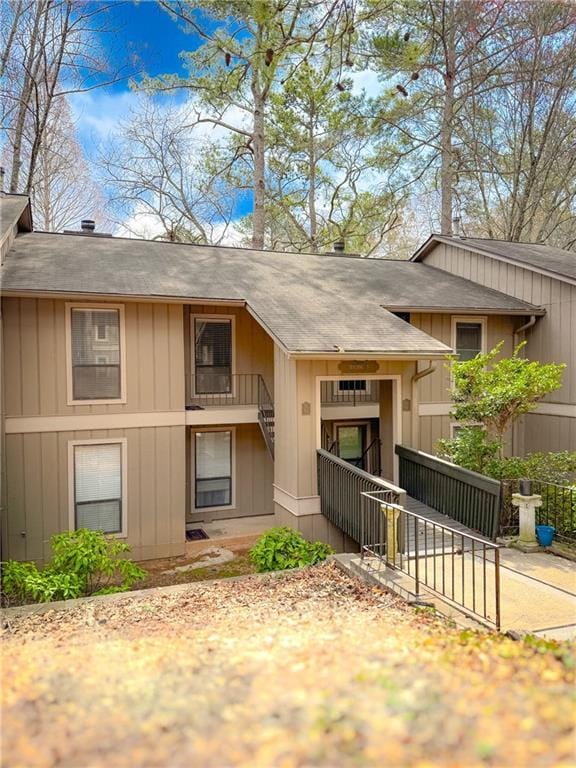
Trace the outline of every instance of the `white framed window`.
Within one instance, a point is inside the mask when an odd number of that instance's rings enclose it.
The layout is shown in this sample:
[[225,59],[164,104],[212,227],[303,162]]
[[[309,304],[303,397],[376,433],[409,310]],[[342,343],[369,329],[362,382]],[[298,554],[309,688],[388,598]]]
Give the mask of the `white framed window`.
[[235,479],[233,470],[235,457],[235,429],[208,429],[195,431],[193,436],[194,442],[194,509],[210,510],[226,508],[235,506]]
[[452,334],[451,344],[456,356],[460,361],[464,361],[472,359],[478,354],[483,354],[487,351],[486,340],[486,327],[487,321],[486,317],[468,316],[452,316]]
[[76,530],[82,528],[101,531],[125,538],[127,529],[127,442],[126,438],[115,439],[68,441],[69,455],[70,530]]
[[101,404],[126,402],[125,389],[126,366],[125,361],[125,328],[124,305],[114,304],[71,304],[66,304],[66,333],[68,404]]
[[452,439],[457,438],[459,433],[465,428],[474,427],[479,428],[483,430],[485,429],[481,423],[477,422],[463,424],[458,422],[450,422],[450,438]]
[[234,395],[234,375],[235,317],[228,315],[191,315],[191,337],[193,341],[192,362],[193,394],[198,395],[210,395],[214,394],[229,395]]

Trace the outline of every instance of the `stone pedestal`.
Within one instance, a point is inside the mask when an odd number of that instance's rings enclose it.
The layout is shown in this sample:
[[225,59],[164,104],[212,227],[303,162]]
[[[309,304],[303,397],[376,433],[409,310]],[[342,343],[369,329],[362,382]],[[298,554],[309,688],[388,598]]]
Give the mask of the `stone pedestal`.
[[517,542],[518,547],[525,551],[536,551],[540,548],[536,537],[535,528],[535,512],[542,504],[542,497],[539,495],[533,495],[527,496],[517,493],[512,495],[512,505],[519,508],[519,538]]

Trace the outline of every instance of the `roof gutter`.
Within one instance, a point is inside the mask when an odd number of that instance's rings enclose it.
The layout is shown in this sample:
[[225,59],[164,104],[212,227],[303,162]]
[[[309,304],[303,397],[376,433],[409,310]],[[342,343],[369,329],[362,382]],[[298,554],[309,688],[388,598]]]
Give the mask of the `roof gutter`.
[[411,406],[412,404],[411,420],[412,444],[415,446],[419,445],[419,417],[418,413],[417,382],[430,375],[436,370],[436,366],[430,361],[429,366],[421,371],[417,370],[411,378]]
[[331,353],[326,351],[295,351],[289,352],[290,358],[299,359],[318,359],[341,360],[353,359],[358,360],[366,360],[370,359],[398,361],[413,361],[435,359],[445,359],[447,355],[451,354],[452,350],[448,347],[443,351],[433,352],[424,350],[420,352],[416,351],[373,351],[351,350]]
[[513,334],[515,341],[515,347],[516,345],[516,340],[520,333],[524,332],[535,325],[536,321],[536,315],[534,314],[530,316],[530,320],[519,328],[514,331]]
[[[525,332],[535,325],[536,321],[536,316],[533,314],[527,322],[513,332],[514,344],[514,350],[518,345],[518,338],[520,334]],[[511,446],[512,455],[516,455],[516,449],[518,442],[518,424],[516,423],[512,425]]]

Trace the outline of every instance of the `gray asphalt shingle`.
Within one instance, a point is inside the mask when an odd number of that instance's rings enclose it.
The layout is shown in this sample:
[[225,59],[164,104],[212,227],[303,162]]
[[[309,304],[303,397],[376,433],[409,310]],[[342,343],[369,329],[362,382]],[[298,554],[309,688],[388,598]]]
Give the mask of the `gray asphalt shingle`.
[[547,245],[532,243],[524,243],[478,238],[467,238],[445,237],[438,235],[433,235],[430,241],[423,245],[414,258],[418,260],[427,252],[434,241],[446,243],[459,248],[478,250],[490,255],[494,255],[530,268],[534,268],[557,274],[558,276],[576,279],[576,253]]
[[323,255],[296,254],[207,246],[196,246],[116,238],[98,238],[70,235],[31,233],[18,236],[9,254],[4,269],[3,288],[7,291],[41,291],[76,294],[81,293],[197,299],[242,300],[278,340],[290,351],[313,352],[374,352],[408,354],[443,354],[448,349],[444,344],[389,313],[384,307],[402,308],[455,309],[524,314],[531,314],[535,308],[521,301],[426,265],[408,262]]

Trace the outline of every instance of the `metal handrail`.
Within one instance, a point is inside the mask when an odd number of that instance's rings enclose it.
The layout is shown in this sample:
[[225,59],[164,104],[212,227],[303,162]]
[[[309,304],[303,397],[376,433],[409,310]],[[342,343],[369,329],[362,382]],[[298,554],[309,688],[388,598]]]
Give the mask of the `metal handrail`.
[[[501,625],[500,590],[500,546],[479,536],[454,529],[448,525],[434,521],[387,499],[377,492],[368,491],[360,493],[365,502],[362,507],[362,530],[361,553],[362,560],[375,557],[384,566],[399,571],[414,580],[416,597],[422,586],[464,612],[493,625],[499,630]],[[494,580],[490,587],[487,573],[487,565],[494,563]],[[372,513],[372,518],[366,522],[368,512]],[[492,600],[488,596],[489,587],[493,594]],[[374,534],[375,530],[379,533],[374,542]],[[493,552],[493,561],[487,556]],[[461,557],[461,563],[457,562],[456,557]],[[376,512],[376,526],[373,520]],[[456,577],[457,566],[460,572]]]
[[[571,543],[576,542],[576,485],[566,485],[535,479],[530,479],[533,493],[542,496],[542,505],[536,509],[536,520],[538,524],[550,525],[555,528],[555,537],[559,540]],[[519,514],[518,507],[511,506],[511,495],[519,490],[519,478],[503,478],[501,484],[500,535],[517,535],[519,530]]]
[[274,460],[275,421],[274,403],[263,377],[259,374],[258,389],[258,421],[265,441],[271,456]]

